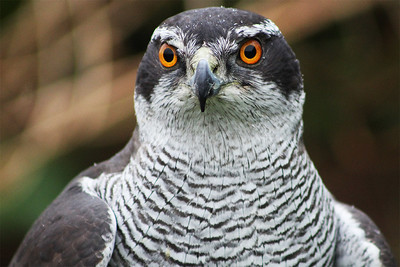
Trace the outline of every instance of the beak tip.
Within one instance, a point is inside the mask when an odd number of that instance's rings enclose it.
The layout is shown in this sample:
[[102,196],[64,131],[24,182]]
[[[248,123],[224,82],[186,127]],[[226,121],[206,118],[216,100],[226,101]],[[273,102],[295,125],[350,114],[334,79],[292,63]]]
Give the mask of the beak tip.
[[213,95],[215,95],[219,88],[221,83],[219,79],[211,72],[208,61],[202,58],[198,63],[193,76],[189,82],[190,85],[193,89],[199,100],[201,112],[204,112],[207,98]]
[[205,110],[206,100],[205,99],[202,101],[200,101],[200,106],[201,112],[204,112]]

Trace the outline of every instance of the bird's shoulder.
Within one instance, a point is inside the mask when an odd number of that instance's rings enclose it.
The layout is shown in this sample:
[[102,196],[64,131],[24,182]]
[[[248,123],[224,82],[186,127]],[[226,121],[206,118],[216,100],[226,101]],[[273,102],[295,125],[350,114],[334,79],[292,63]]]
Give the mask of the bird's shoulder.
[[118,153],[110,159],[95,165],[82,172],[69,183],[63,191],[47,208],[34,223],[12,259],[10,266],[52,266],[56,265],[65,266],[92,266],[102,263],[106,264],[111,257],[114,245],[116,226],[115,216],[108,204],[95,193],[91,184],[102,174],[122,171],[136,151],[139,146],[138,129],[136,129],[127,145]]
[[335,201],[335,214],[338,219],[336,254],[336,266],[355,266],[354,263],[359,263],[365,266],[397,266],[395,259],[385,239],[379,229],[371,219],[363,212],[353,206],[348,205]]
[[79,179],[73,183],[69,184],[65,190],[60,194],[40,216],[35,222],[27,234],[13,258],[10,266],[94,266],[98,264],[107,263],[111,257],[114,245],[116,229],[116,219],[110,207],[101,199],[94,194],[87,193],[81,184]]

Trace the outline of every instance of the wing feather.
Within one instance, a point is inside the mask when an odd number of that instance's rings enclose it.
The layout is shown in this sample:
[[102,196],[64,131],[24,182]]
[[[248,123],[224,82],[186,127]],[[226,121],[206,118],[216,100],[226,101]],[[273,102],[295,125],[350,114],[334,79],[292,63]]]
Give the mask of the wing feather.
[[10,266],[106,266],[112,255],[116,231],[116,221],[113,212],[107,203],[89,190],[91,182],[103,173],[112,173],[122,171],[140,146],[138,128],[136,128],[130,141],[120,152],[108,160],[91,167],[81,173],[67,185],[64,190],[37,219],[29,231],[11,261]]
[[108,263],[111,256],[114,245],[116,229],[116,220],[109,206],[101,199],[85,192],[83,190],[79,183],[75,183],[66,188],[63,192],[42,214],[36,221],[27,234],[24,239],[11,262],[10,266],[95,266],[101,263]]
[[335,212],[338,218],[337,246],[336,247],[336,266],[397,266],[393,255],[387,243],[378,228],[370,218],[364,213],[353,206],[350,206],[336,201],[335,206]]

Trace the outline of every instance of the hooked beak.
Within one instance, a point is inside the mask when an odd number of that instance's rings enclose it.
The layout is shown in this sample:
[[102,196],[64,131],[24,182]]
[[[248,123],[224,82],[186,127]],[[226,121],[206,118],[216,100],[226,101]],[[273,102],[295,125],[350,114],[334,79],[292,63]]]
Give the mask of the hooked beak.
[[198,98],[200,103],[201,112],[204,112],[205,108],[206,100],[209,97],[217,94],[220,88],[221,84],[220,80],[214,75],[210,69],[209,62],[205,59],[201,59],[198,63],[194,74],[190,82],[191,86]]

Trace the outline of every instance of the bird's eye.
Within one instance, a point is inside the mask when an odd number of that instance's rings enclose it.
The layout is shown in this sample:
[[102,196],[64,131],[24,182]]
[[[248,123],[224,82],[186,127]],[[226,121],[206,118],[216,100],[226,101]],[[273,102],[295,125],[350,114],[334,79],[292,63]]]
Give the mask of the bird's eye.
[[160,47],[159,54],[159,59],[162,65],[165,67],[169,68],[174,66],[177,62],[177,56],[175,48],[165,43]]
[[253,64],[257,63],[260,59],[262,54],[262,50],[261,45],[257,40],[249,40],[242,45],[240,49],[240,56],[241,60],[247,64]]

